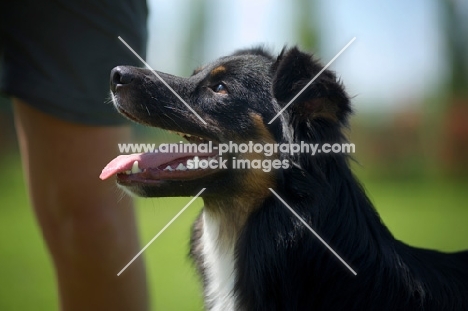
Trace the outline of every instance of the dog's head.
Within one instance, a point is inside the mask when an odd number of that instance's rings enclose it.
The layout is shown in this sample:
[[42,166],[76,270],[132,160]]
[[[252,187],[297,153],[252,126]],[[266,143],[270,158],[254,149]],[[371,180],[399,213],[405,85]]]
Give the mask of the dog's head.
[[[319,131],[332,131],[336,138],[340,137],[340,127],[345,124],[350,110],[349,99],[332,71],[325,70],[304,91],[303,88],[324,68],[310,56],[295,48],[283,50],[277,58],[262,49],[257,48],[240,51],[199,68],[188,79],[146,69],[124,66],[113,68],[111,75],[111,91],[115,106],[120,113],[135,122],[175,132],[182,136],[191,144],[207,144],[211,141],[213,148],[212,153],[156,153],[121,156],[112,161],[104,170],[100,178],[108,178],[116,173],[118,183],[138,195],[158,197],[167,196],[192,196],[202,188],[207,188],[202,196],[230,196],[236,191],[253,196],[262,197],[268,195],[268,187],[275,187],[284,170],[293,165],[301,165],[299,160],[280,153],[269,156],[253,152],[240,152],[234,149],[218,158],[216,147],[220,144],[271,144],[290,143],[297,141],[318,142],[320,138]],[[257,160],[261,163],[279,161],[274,169],[267,170],[261,168],[239,169],[232,166],[237,160]],[[226,168],[188,169],[188,160],[214,159],[225,162]],[[284,165],[284,160],[291,161],[290,165]],[[133,167],[135,162],[138,161],[138,168]],[[289,107],[280,111],[292,101]]]

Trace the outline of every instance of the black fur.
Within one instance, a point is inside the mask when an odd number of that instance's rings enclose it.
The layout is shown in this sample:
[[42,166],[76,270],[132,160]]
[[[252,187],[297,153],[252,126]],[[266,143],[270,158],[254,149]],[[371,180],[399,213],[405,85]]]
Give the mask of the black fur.
[[[237,277],[234,290],[239,310],[429,310],[468,310],[468,252],[448,254],[411,247],[395,239],[382,222],[361,186],[350,170],[348,156],[341,154],[306,155],[292,156],[281,154],[281,158],[290,161],[292,168],[274,172],[275,190],[357,273],[356,277],[275,197],[271,194],[262,196],[258,193],[248,193],[240,187],[247,173],[233,170],[194,182],[182,181],[170,195],[189,195],[202,186],[206,187],[205,202],[223,202],[231,209],[237,208],[227,203],[243,196],[259,197],[260,201],[251,206],[249,215],[236,236],[235,245]],[[303,88],[323,67],[309,55],[295,48],[284,49],[276,59],[262,48],[238,51],[198,70],[190,78],[180,78],[164,74],[164,78],[209,124],[204,126],[155,78],[146,70],[127,67],[119,69],[122,76],[125,72],[138,82],[121,94],[117,104],[118,109],[132,119],[150,125],[193,134],[219,142],[259,138],[251,117],[253,113],[260,117],[277,143],[333,143],[346,141],[341,129],[346,126],[351,110],[349,98],[333,72],[327,70],[270,125],[266,123]],[[200,273],[204,273],[203,258],[200,253],[200,240],[203,224],[200,217],[195,226],[192,241],[192,255],[197,262]],[[140,195],[161,196],[167,194],[163,185],[135,187]],[[206,90],[221,81],[228,89],[228,96],[217,96]],[[213,69],[222,65],[226,71],[216,77],[209,75]],[[167,189],[175,189],[173,183],[167,183]],[[113,88],[119,82],[113,76]],[[232,210],[221,211],[228,216]]]

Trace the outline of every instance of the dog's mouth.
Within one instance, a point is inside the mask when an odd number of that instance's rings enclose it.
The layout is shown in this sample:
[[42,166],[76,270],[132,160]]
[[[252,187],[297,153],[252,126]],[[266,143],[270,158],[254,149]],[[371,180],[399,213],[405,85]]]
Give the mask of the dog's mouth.
[[[186,181],[199,179],[214,173],[218,170],[215,165],[198,165],[198,163],[213,164],[218,160],[217,153],[217,143],[213,142],[201,137],[185,133],[175,132],[177,134],[185,138],[192,146],[204,144],[206,152],[200,152],[201,148],[191,148],[194,152],[167,152],[167,150],[156,149],[152,152],[126,155],[120,155],[107,164],[99,177],[104,180],[116,175],[118,183],[122,185],[149,184],[157,184],[163,181]],[[176,144],[182,148],[183,144]]]

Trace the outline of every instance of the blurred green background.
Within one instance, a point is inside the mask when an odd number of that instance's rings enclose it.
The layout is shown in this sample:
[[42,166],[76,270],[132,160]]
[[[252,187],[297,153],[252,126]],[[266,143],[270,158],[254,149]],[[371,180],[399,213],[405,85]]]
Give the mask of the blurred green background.
[[[412,245],[447,251],[468,249],[468,86],[468,4],[462,1],[394,1],[386,4],[369,1],[265,1],[198,1],[178,0],[169,2],[150,0],[150,36],[148,61],[154,69],[187,76],[198,65],[241,48],[263,43],[277,53],[284,45],[298,44],[304,49],[313,52],[326,63],[355,35],[358,39],[331,67],[342,79],[353,99],[356,112],[351,124],[350,139],[356,146],[354,169],[385,222],[396,237]],[[10,107],[3,98],[0,111],[0,310],[57,310],[57,298],[54,275],[48,254],[29,205],[20,163]],[[202,200],[197,200],[144,253],[148,268],[154,310],[202,310],[201,287],[187,254],[191,224],[202,207]],[[191,198],[166,199],[137,199],[137,210],[142,245],[146,244]],[[159,138],[157,131],[136,127],[136,140],[146,142]]]

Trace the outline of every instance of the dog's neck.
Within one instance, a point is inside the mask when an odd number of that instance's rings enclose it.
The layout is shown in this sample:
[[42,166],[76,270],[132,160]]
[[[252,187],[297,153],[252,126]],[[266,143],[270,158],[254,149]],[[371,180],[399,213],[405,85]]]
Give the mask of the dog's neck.
[[[324,159],[315,163],[313,168],[304,168],[308,171],[286,172],[284,181],[276,191],[286,194],[284,198],[295,209],[295,199],[301,198],[297,204],[306,204],[305,208],[310,210],[312,221],[309,225],[322,232],[331,230],[331,223],[340,228],[338,232],[333,232],[334,236],[341,235],[340,241],[356,241],[355,236],[365,236],[368,241],[373,241],[366,247],[372,247],[379,244],[380,239],[392,239],[392,235],[386,227],[381,223],[380,218],[358,181],[352,173],[344,156],[339,156],[332,161]],[[217,242],[227,247],[234,247],[236,242],[250,215],[265,204],[266,195],[259,196],[243,196],[204,198],[205,207],[204,212],[219,225]],[[302,194],[297,188],[292,189],[297,183],[298,178],[307,185]],[[281,208],[286,209],[281,202],[277,201]],[[354,243],[342,243],[350,246]]]
[[249,196],[244,197],[234,196],[236,197],[214,198],[205,198],[204,201],[205,205],[204,212],[219,225],[218,235],[217,239],[219,244],[228,247],[234,247],[236,241],[250,214],[261,206],[263,198],[257,198]]
[[[396,245],[391,233],[383,223],[360,183],[353,174],[349,166],[347,157],[343,155],[337,155],[331,158],[324,157],[316,161],[312,170],[309,166],[307,181],[314,190],[310,192],[304,202],[313,202],[309,207],[312,213],[311,226],[319,232],[322,232],[325,238],[333,237],[335,247],[343,254],[348,254],[347,258],[351,261],[355,258],[372,254],[378,256],[384,253],[389,254],[389,250],[381,247],[392,247]],[[305,195],[296,193],[299,197]],[[294,184],[290,182],[285,185]]]
[[238,196],[230,197],[226,196],[225,198],[204,198],[205,205],[202,216],[203,222],[203,232],[201,237],[202,245],[203,261],[202,268],[205,281],[205,296],[206,304],[209,310],[218,311],[231,311],[238,310],[234,293],[235,281],[237,277],[235,254],[236,244],[243,228],[252,212],[259,208],[263,200],[256,196]]

